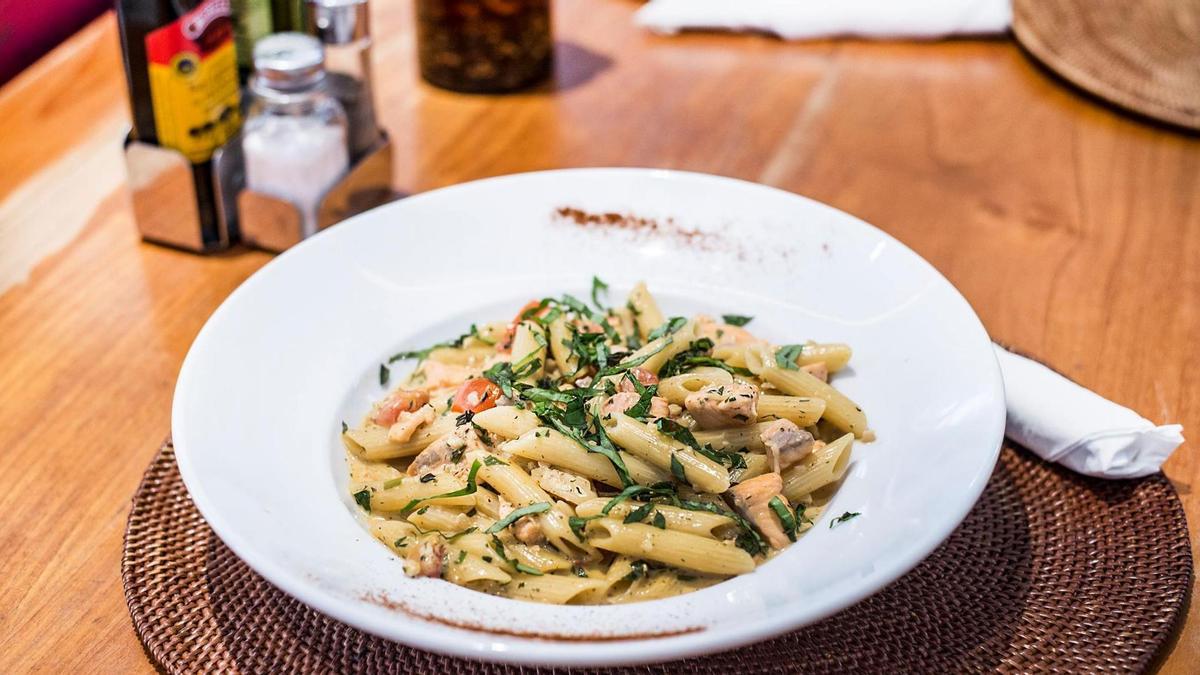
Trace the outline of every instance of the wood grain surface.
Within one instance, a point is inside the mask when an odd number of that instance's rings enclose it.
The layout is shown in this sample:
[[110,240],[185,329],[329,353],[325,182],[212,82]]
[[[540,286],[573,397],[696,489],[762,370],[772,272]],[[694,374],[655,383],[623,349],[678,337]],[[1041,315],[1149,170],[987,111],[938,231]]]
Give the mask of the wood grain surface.
[[[396,143],[396,188],[404,194],[503,173],[560,167],[618,165],[689,169],[761,181],[830,203],[888,230],[937,266],[970,300],[993,336],[1045,360],[1085,385],[1137,409],[1156,422],[1182,422],[1190,435],[1200,433],[1200,388],[1190,379],[1200,351],[1200,140],[1146,125],[1082,98],[1039,70],[1009,41],[956,41],[934,44],[874,44],[853,41],[789,44],[761,36],[697,35],[657,38],[633,27],[627,0],[561,0],[557,5],[558,62],[555,83],[532,92],[496,97],[461,95],[433,89],[417,81],[410,3],[375,3],[376,69],[381,117]],[[207,259],[141,243],[134,228],[119,151],[128,114],[114,20],[107,14],[0,91],[0,403],[0,672],[151,672],[132,630],[119,583],[121,539],[130,498],[143,470],[167,433],[175,375],[192,339],[218,303],[270,256],[245,250]],[[1166,466],[1188,510],[1193,540],[1200,534],[1200,463],[1189,443]],[[1191,616],[1161,665],[1162,672],[1183,674],[1200,662],[1200,622],[1194,594]]]

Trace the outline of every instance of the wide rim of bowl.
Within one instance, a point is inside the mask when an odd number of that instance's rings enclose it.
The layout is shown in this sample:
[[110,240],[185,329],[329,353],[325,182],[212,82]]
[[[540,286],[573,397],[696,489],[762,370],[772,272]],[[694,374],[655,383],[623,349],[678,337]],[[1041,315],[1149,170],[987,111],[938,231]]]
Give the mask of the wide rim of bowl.
[[[238,557],[277,588],[330,617],[364,631],[417,648],[463,658],[513,664],[575,667],[629,665],[670,661],[713,653],[769,639],[828,617],[882,590],[928,557],[957,528],[981,496],[1001,451],[1005,425],[1004,386],[992,343],[980,319],[961,292],[928,261],[883,230],[837,208],[785,190],[736,178],[686,171],[625,167],[559,169],[503,175],[452,185],[420,193],[355,216],[333,228],[326,229],[292,247],[253,273],[221,303],[201,328],[181,366],[173,398],[172,431],[179,470],[193,502],[213,530]],[[357,222],[376,217],[379,211],[405,208],[405,204],[440,198],[488,184],[567,175],[575,178],[590,175],[624,174],[649,179],[690,181],[715,185],[735,185],[776,192],[806,203],[807,207],[830,211],[871,231],[908,254],[948,290],[976,333],[978,357],[989,365],[990,382],[980,384],[991,390],[989,400],[995,401],[987,440],[981,436],[977,468],[939,522],[914,536],[906,553],[886,558],[851,591],[820,605],[779,611],[763,619],[713,631],[627,640],[574,640],[566,642],[514,636],[448,626],[397,613],[390,625],[379,625],[363,608],[319,587],[302,574],[258,552],[250,540],[224,519],[191,462],[188,420],[183,411],[183,400],[199,367],[198,356],[231,309],[270,275],[275,274],[310,249],[349,235]]]

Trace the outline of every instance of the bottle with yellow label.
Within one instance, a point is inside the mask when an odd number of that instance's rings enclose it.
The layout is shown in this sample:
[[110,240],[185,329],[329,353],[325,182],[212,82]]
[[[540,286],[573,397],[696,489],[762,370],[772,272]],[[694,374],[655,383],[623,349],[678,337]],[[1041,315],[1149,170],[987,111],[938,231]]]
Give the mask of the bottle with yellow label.
[[133,118],[133,136],[139,141],[177,150],[191,162],[203,240],[207,248],[216,248],[232,239],[222,235],[211,160],[214,152],[236,134],[241,124],[240,93],[230,0],[117,0],[117,8]]

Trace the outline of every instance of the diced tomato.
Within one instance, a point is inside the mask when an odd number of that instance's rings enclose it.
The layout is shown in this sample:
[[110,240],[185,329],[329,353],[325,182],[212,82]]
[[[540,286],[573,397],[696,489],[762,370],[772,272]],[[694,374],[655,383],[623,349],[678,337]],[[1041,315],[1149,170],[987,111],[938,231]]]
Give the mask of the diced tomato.
[[[510,351],[513,337],[517,327],[525,317],[525,314],[541,305],[539,300],[532,300],[520,309],[509,324],[504,337],[498,344],[498,350],[502,352],[506,352]],[[538,311],[535,315],[539,317],[544,316],[551,310],[548,306]]]
[[469,411],[476,413],[495,407],[502,392],[498,386],[485,378],[474,378],[463,383],[456,393],[450,409],[457,412]]

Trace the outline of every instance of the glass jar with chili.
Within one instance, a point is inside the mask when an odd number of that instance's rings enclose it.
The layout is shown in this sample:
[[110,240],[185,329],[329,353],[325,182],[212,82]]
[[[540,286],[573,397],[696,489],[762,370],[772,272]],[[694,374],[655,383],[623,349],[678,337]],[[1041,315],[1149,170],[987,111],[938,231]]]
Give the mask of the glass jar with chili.
[[456,91],[484,93],[510,91],[531,85],[545,78],[552,70],[553,46],[549,0],[416,0],[419,65],[422,77],[431,84]]

